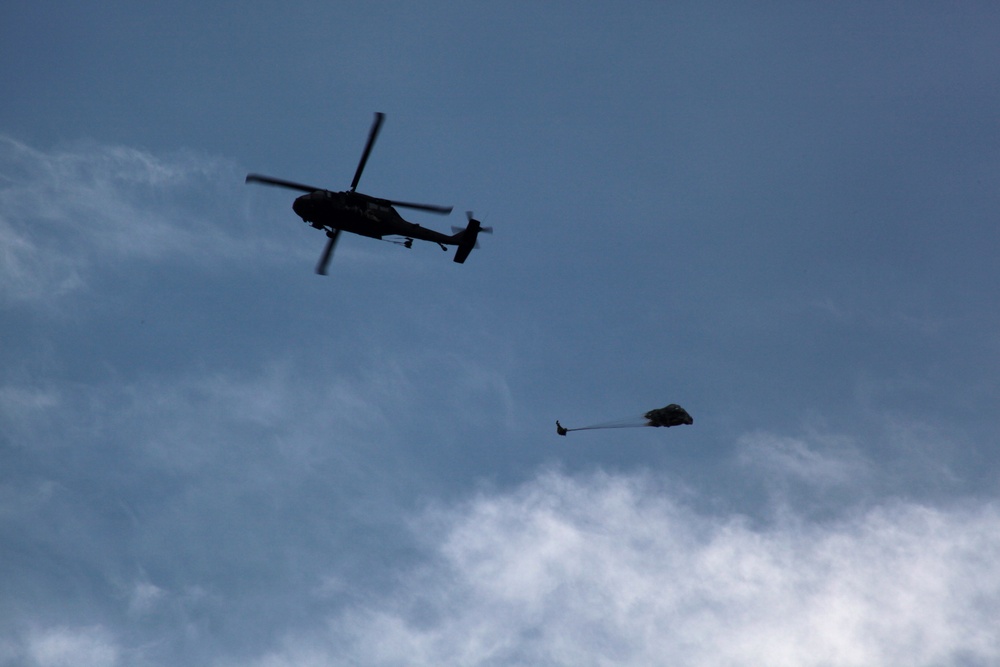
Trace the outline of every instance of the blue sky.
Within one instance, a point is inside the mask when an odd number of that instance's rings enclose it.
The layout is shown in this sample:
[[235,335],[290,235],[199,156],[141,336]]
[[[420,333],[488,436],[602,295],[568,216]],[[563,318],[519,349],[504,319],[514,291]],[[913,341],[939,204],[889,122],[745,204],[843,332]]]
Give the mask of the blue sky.
[[[278,5],[28,2],[0,8],[0,564],[0,666],[373,665],[989,665],[1000,659],[1000,573],[998,276],[1000,11],[989,3],[844,3],[840,4],[568,3],[285,3]],[[326,279],[311,273],[325,240],[292,214],[293,192],[243,184],[248,171],[339,189],[348,188],[375,111],[388,116],[358,189],[378,196],[456,206],[451,218],[406,211],[408,219],[445,231],[470,209],[495,230],[462,266],[428,243],[408,249],[345,234]],[[628,417],[676,401],[694,415],[694,426],[555,434],[555,419],[571,427]]]

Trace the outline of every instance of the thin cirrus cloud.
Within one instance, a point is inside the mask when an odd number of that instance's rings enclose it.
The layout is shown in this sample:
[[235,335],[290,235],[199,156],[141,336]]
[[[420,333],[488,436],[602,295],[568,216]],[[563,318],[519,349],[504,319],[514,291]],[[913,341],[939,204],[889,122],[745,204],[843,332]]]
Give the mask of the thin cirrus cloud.
[[17,662],[4,664],[22,664],[34,667],[115,667],[121,664],[121,649],[118,643],[106,629],[100,626],[87,626],[83,627],[57,627],[32,630],[21,647],[8,649],[11,657],[16,657]]
[[11,302],[33,301],[70,293],[85,286],[95,266],[128,259],[150,260],[177,254],[197,259],[247,256],[256,240],[244,224],[232,224],[241,212],[231,206],[242,180],[235,165],[186,150],[162,158],[133,148],[83,143],[65,149],[41,150],[0,135],[0,247],[4,248],[0,265],[0,297]]
[[762,477],[781,483],[795,482],[808,485],[815,490],[835,489],[858,484],[872,476],[872,464],[849,439],[814,432],[805,438],[780,437],[764,432],[757,432],[741,436],[739,443],[739,462],[745,467],[758,470]]

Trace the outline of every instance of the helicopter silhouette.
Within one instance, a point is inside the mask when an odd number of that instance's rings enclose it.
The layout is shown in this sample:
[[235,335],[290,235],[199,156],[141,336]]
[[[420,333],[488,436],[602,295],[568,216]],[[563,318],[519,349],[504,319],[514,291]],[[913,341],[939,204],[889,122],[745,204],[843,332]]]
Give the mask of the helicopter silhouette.
[[403,219],[393,207],[401,207],[441,214],[449,214],[453,208],[378,198],[356,191],[357,186],[385,117],[383,113],[377,112],[349,191],[337,192],[290,181],[252,173],[246,176],[245,183],[257,183],[287,188],[307,193],[295,199],[292,206],[294,212],[312,227],[326,232],[328,240],[316,268],[316,274],[326,275],[327,268],[340,235],[344,231],[381,240],[388,235],[402,237],[404,241],[393,241],[410,249],[415,239],[436,243],[445,251],[450,244],[458,247],[453,261],[463,264],[473,248],[478,247],[477,241],[479,233],[492,233],[492,228],[482,226],[471,211],[467,212],[468,223],[464,229],[453,227],[453,234],[449,235],[429,229]]

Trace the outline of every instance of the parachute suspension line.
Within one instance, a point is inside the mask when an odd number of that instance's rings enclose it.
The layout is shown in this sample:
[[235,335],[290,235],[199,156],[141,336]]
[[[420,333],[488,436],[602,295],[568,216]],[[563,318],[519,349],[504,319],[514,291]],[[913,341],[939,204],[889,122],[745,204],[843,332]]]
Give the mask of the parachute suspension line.
[[631,428],[649,426],[648,422],[643,416],[634,417],[595,424],[582,427],[570,428],[564,428],[557,420],[557,432],[561,435],[572,431],[610,429]]
[[568,431],[589,430],[611,429],[626,428],[631,428],[649,426],[648,422],[644,419],[640,419],[620,420],[621,421],[607,422],[581,427],[567,429]]

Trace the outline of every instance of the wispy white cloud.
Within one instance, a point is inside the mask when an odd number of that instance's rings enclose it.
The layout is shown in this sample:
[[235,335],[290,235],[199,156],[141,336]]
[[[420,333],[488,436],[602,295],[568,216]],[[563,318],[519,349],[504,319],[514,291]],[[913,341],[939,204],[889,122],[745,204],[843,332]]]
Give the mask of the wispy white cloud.
[[823,490],[862,484],[872,475],[872,463],[848,437],[825,435],[813,432],[804,437],[797,438],[758,432],[742,436],[738,443],[738,462],[744,466],[757,469],[758,473],[769,482],[808,484],[815,489]]
[[994,626],[1000,607],[1000,508],[994,503],[938,509],[913,503],[883,503],[831,522],[811,523],[789,515],[759,527],[741,517],[700,515],[677,500],[675,491],[647,477],[596,475],[577,479],[550,472],[512,492],[480,496],[459,507],[431,512],[417,525],[433,548],[428,565],[401,577],[397,593],[353,608],[331,620],[322,636],[301,635],[254,663],[261,667],[337,663],[383,665],[830,665],[987,665],[1000,661],[1000,636]]
[[[252,469],[273,481],[277,476],[307,474],[316,465],[335,463],[339,471],[356,470],[361,458],[350,455],[359,442],[384,443],[394,440],[397,425],[381,405],[400,405],[410,388],[386,381],[386,374],[373,371],[370,376],[328,380],[302,376],[296,363],[276,361],[265,368],[244,373],[205,372],[170,376],[152,376],[126,384],[117,379],[107,383],[54,382],[0,386],[0,418],[12,449],[20,448],[60,460],[74,459],[87,464],[76,472],[102,477],[112,472],[101,463],[115,459],[117,468],[134,474],[179,475],[190,480],[223,475],[236,459],[244,462],[244,473]],[[339,442],[351,443],[351,448],[334,446]]]
[[58,627],[33,630],[27,637],[15,664],[21,664],[27,667],[114,667],[120,664],[121,650],[114,638],[103,628],[99,626],[91,627]]
[[172,255],[211,261],[245,257],[254,250],[239,201],[242,174],[234,164],[186,150],[161,157],[132,148],[85,143],[68,148],[44,151],[0,135],[0,297],[13,302],[32,301],[62,295],[83,287],[94,268],[125,259],[157,259]]
[[135,615],[141,615],[149,613],[155,609],[157,605],[164,599],[166,592],[160,587],[153,584],[146,579],[135,581],[129,592],[129,612]]
[[[11,652],[11,660],[0,665],[60,665],[74,645],[93,661],[71,664],[134,664],[108,637],[140,645],[208,636],[223,616],[233,616],[228,625],[252,629],[261,618],[272,624],[282,613],[275,608],[296,608],[315,586],[307,573],[330,573],[316,565],[342,546],[344,527],[397,522],[394,493],[406,483],[398,481],[406,464],[394,424],[378,405],[399,405],[398,386],[383,384],[377,377],[307,381],[293,364],[276,363],[256,373],[208,373],[84,385],[54,382],[0,386],[0,420],[5,469],[0,478],[0,528],[5,566],[13,578],[0,600],[0,614],[16,623],[0,632],[0,657]],[[71,629],[99,617],[109,632]],[[17,627],[30,621],[42,629],[30,633]],[[248,612],[244,607],[265,598],[271,601]],[[64,590],[74,591],[69,601],[60,598]]]

